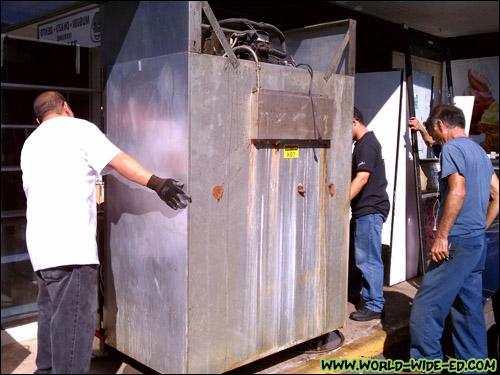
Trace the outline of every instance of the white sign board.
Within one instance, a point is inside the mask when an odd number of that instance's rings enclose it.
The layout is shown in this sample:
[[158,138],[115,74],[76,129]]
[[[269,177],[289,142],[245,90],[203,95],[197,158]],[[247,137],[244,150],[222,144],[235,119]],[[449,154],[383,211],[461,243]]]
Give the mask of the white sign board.
[[470,134],[469,133],[475,98],[474,96],[455,96],[454,99],[454,105],[459,108],[463,111],[466,123],[465,126],[465,131],[468,136]]
[[[413,71],[413,82],[414,100],[415,116],[422,126],[430,114],[432,99],[433,81],[433,75]],[[419,131],[417,134],[419,159],[423,159],[433,157],[432,149],[426,145]]]
[[414,253],[418,254],[418,233],[409,197],[414,199],[415,194],[411,192],[414,185],[412,163],[410,159],[411,146],[407,124],[406,85],[403,80],[402,71],[388,71],[390,72],[359,73],[355,74],[355,105],[363,114],[364,120],[368,130],[373,131],[382,147],[382,155],[386,166],[387,190],[391,206],[387,220],[384,224],[382,231],[382,244],[391,246],[391,253],[389,277],[389,286],[410,278],[408,274],[412,275],[415,271],[407,269],[407,263],[414,264]]
[[99,7],[73,14],[44,24],[38,25],[38,40],[47,40],[87,47],[93,47],[100,46],[100,33],[101,27],[100,20]]
[[451,61],[452,80],[454,92],[457,96],[474,96],[475,99],[473,105],[470,123],[470,137],[480,144],[488,152],[498,150],[498,137],[499,109],[498,102],[500,98],[499,89],[499,56],[475,59],[461,60],[455,60]]

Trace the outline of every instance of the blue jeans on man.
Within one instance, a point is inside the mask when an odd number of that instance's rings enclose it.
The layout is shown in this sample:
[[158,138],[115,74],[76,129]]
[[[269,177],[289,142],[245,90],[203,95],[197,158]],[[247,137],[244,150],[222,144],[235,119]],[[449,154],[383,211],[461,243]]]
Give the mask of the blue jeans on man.
[[89,372],[91,358],[93,339],[95,332],[97,317],[97,265],[70,265],[37,271],[39,290],[37,302],[39,311],[38,316],[38,342],[36,363],[37,369],[34,373],[60,373],[69,374]]
[[446,316],[450,313],[452,328],[452,335],[456,359],[467,360],[472,358],[483,359],[488,357],[486,330],[483,312],[482,287],[482,274],[484,269],[487,249],[485,234],[470,238],[456,237],[449,237],[448,241],[450,245],[449,259],[431,263],[428,268],[418,292],[414,299],[410,319],[410,346],[413,359],[443,359],[443,354],[440,342],[444,328]]
[[351,234],[350,249],[351,247],[349,274],[349,296],[358,296],[362,286],[362,296],[365,303],[365,307],[374,312],[379,313],[383,312],[385,303],[383,295],[384,267],[381,256],[382,248],[381,236],[383,224],[387,218],[384,215],[377,213],[362,216],[351,220]]

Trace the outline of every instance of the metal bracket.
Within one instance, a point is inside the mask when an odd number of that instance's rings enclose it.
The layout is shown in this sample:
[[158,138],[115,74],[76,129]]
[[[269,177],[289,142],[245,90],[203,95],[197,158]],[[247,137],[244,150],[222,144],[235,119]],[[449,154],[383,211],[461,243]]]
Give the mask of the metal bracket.
[[80,52],[80,45],[77,44],[76,47],[76,51],[75,64],[76,74],[80,74],[81,61]]
[[325,81],[328,81],[331,76],[341,57],[346,47],[349,42],[350,36],[350,30],[348,29],[341,44],[334,57],[324,76]]
[[202,1],[201,4],[203,10],[207,17],[210,24],[214,30],[216,35],[224,49],[231,63],[235,69],[239,66],[239,62],[236,56],[232,50],[216,18],[207,1]]
[[1,34],[1,66],[3,69],[4,53],[4,42],[6,34]]

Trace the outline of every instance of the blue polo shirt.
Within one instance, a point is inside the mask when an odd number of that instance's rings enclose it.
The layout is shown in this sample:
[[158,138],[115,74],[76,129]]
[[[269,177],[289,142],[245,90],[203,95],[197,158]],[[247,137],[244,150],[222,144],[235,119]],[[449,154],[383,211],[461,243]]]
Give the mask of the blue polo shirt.
[[451,236],[473,237],[484,233],[486,228],[486,214],[490,196],[491,179],[494,172],[492,165],[484,149],[469,137],[460,137],[451,140],[445,143],[442,148],[441,159],[441,178],[440,182],[441,200],[441,204],[439,212],[439,221],[441,219],[444,209],[446,199],[449,193],[449,186],[447,181],[447,177],[457,172],[465,177],[465,182],[466,194],[463,206],[449,234]]

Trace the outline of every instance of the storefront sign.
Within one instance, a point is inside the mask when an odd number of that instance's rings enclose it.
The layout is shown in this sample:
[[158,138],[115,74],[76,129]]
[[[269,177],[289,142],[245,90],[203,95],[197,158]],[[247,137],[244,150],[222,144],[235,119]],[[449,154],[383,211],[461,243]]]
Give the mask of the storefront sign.
[[74,14],[44,24],[38,25],[38,40],[47,40],[87,47],[91,47],[100,46],[100,32],[101,28],[99,8],[95,8]]
[[499,59],[497,55],[496,57],[462,60],[455,60],[451,61],[452,80],[454,89],[454,94],[458,96],[473,96],[474,99],[469,133],[473,139],[483,147],[487,153],[495,152],[499,153]]

